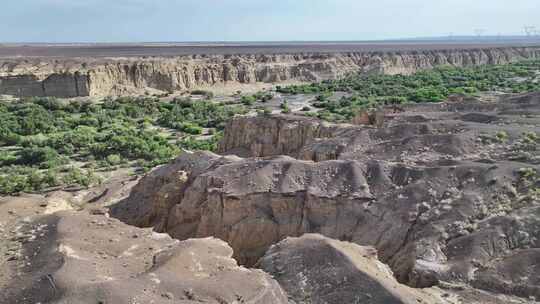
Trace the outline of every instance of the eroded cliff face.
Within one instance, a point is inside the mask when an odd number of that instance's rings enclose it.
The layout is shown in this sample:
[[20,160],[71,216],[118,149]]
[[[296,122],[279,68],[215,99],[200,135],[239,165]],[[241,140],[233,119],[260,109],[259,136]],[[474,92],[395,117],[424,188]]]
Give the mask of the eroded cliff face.
[[[356,129],[352,125],[348,127],[309,118],[292,115],[273,116],[271,120],[264,116],[250,117],[240,117],[230,120],[227,124],[225,133],[219,145],[219,152],[225,154],[232,154],[244,157],[258,157],[265,156],[286,155],[297,157],[300,149],[317,138],[320,139],[324,138],[328,139],[336,136],[336,134],[346,132],[351,129]],[[337,159],[336,156],[330,159]]]
[[0,94],[27,96],[54,96],[63,97],[138,94],[150,89],[168,92],[212,87],[216,85],[231,86],[240,84],[275,83],[290,81],[304,82],[339,78],[352,72],[398,74],[410,74],[423,69],[428,69],[439,65],[470,66],[486,64],[501,64],[531,58],[540,58],[540,47],[522,47],[520,48],[498,48],[467,50],[419,51],[413,52],[304,54],[186,56],[169,58],[139,58],[77,59],[54,60],[50,59],[7,59],[0,63]]
[[[220,156],[207,152],[185,153],[172,163],[157,169],[141,179],[128,197],[111,208],[111,215],[136,226],[151,227],[179,239],[214,236],[229,243],[237,260],[247,265],[255,264],[271,246],[290,236],[297,237],[307,233],[317,233],[331,238],[377,248],[381,260],[389,265],[398,281],[416,287],[443,286],[447,283],[527,299],[540,297],[539,278],[526,274],[539,272],[537,262],[540,256],[540,207],[538,198],[539,144],[536,134],[540,134],[540,93],[534,93],[487,102],[475,101],[409,105],[404,107],[403,112],[388,114],[381,127],[326,124],[315,119],[280,116],[238,118],[227,126],[220,150],[226,154],[241,154],[247,158],[232,155]],[[501,131],[509,137],[504,142],[496,139]],[[477,303],[498,303],[484,298]],[[462,303],[476,303],[465,299]]]
[[0,76],[0,94],[19,96],[27,97],[28,96],[45,96],[66,97],[89,96],[90,94],[88,84],[88,75],[85,75],[78,72],[72,73],[54,73],[48,76],[44,79],[41,79],[37,76],[32,74]]

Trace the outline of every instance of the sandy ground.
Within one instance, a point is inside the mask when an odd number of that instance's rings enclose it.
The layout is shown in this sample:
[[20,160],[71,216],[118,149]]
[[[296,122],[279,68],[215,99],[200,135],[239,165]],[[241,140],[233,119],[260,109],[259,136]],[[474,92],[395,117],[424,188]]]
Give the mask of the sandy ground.
[[[69,191],[57,191],[41,194],[23,194],[19,196],[0,196],[0,290],[3,290],[5,286],[18,276],[18,271],[32,264],[32,258],[23,256],[22,246],[30,235],[28,231],[23,231],[26,224],[40,217],[53,214],[58,211],[87,209],[93,212],[101,213],[105,203],[117,201],[126,196],[131,188],[137,181],[136,177],[130,176],[126,170],[122,169],[115,172],[105,183],[89,189]],[[46,232],[33,231],[31,238],[39,237]]]

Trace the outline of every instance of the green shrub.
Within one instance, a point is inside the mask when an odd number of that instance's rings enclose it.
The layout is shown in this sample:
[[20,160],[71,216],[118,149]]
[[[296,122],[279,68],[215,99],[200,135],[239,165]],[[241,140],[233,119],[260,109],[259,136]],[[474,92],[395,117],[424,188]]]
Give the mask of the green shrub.
[[[491,91],[514,92],[531,92],[540,90],[540,83],[535,81],[535,73],[540,70],[540,60],[530,60],[521,62],[503,65],[488,65],[466,68],[443,66],[409,75],[360,74],[352,75],[335,80],[328,80],[317,83],[297,85],[275,88],[278,92],[286,94],[312,94],[316,96],[312,105],[318,108],[327,110],[332,114],[324,113],[319,116],[340,121],[350,120],[350,115],[359,109],[376,108],[381,105],[400,104],[411,102],[437,102],[446,100],[450,94],[462,94],[466,96],[473,96],[479,92]],[[349,93],[337,103],[329,98],[334,92],[344,92]],[[525,80],[517,78],[526,74],[529,78]]]
[[242,104],[243,104],[247,106],[253,105],[256,102],[256,98],[253,96],[242,96],[241,99]]
[[22,174],[11,174],[7,175],[0,175],[0,194],[6,195],[15,194],[21,192],[30,190],[27,180],[27,176]]
[[272,110],[270,108],[266,107],[263,107],[257,110],[257,114],[261,116],[270,116],[272,114]]
[[21,139],[21,136],[8,130],[2,129],[0,125],[0,146],[9,145],[15,145],[19,143]]
[[189,134],[196,135],[202,134],[203,128],[193,123],[186,122],[181,125],[180,130],[184,132]]
[[498,131],[495,136],[497,140],[499,143],[503,143],[507,141],[508,141],[509,136],[508,135],[505,131]]
[[291,110],[289,106],[287,101],[283,101],[280,105],[281,110],[282,108],[282,113],[286,114],[291,113]]
[[258,92],[251,97],[253,97],[252,99],[263,103],[267,102],[273,98],[274,97],[272,93],[268,92],[261,91],[259,92]]
[[193,151],[200,150],[213,151],[213,152],[217,151],[218,145],[221,136],[222,135],[218,134],[209,139],[197,139],[191,136],[185,138],[180,141],[179,145],[181,148]]
[[100,183],[101,179],[91,170],[82,170],[78,168],[72,167],[62,176],[62,182],[67,186],[79,186],[88,187],[92,185]]
[[411,100],[418,102],[439,102],[445,100],[448,96],[448,94],[444,92],[445,91],[435,87],[423,87],[414,91],[410,96]]
[[533,144],[540,143],[540,137],[537,133],[533,132],[525,132],[522,136],[522,142],[526,144]]
[[537,173],[535,169],[533,168],[520,168],[518,171],[519,176],[523,179],[526,180],[530,180],[536,177]]
[[50,170],[46,170],[43,176],[43,183],[44,183],[49,187],[55,187],[61,185],[61,184],[58,171],[54,169],[48,169]]
[[123,163],[123,160],[121,156],[117,154],[111,154],[106,157],[106,163],[107,161],[108,165],[113,166],[119,165]]
[[247,112],[243,106],[233,105],[226,105],[209,102],[195,102],[197,103],[183,104],[176,104],[162,111],[159,116],[157,122],[160,126],[177,129],[182,131],[184,124],[188,123],[197,125],[206,128],[217,128],[218,130],[222,130],[227,120],[237,114],[242,114]]
[[43,169],[56,167],[67,163],[67,159],[59,155],[57,151],[49,147],[31,147],[29,148],[25,148],[20,151],[18,155],[17,162],[18,165],[33,166],[38,165]]
[[43,134],[36,134],[38,135],[34,135],[21,137],[18,144],[24,147],[43,147],[47,145],[48,137]]
[[59,184],[56,171],[50,170],[41,171],[34,168],[20,167],[13,167],[11,171],[6,174],[0,175],[0,194],[7,195],[16,194],[22,192],[42,191],[43,190],[50,187],[58,186]]
[[17,160],[15,153],[8,151],[0,150],[0,166],[7,166],[11,165],[16,164]]

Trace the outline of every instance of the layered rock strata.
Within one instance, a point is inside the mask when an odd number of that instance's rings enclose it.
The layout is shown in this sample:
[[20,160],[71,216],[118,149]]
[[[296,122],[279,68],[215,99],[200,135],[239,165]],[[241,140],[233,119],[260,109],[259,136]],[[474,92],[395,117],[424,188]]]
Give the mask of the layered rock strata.
[[242,84],[318,81],[326,79],[334,79],[352,73],[410,74],[419,70],[432,68],[439,65],[468,66],[487,64],[502,64],[520,60],[540,57],[540,47],[508,47],[506,48],[427,50],[394,52],[282,54],[264,55],[202,55],[178,57],[114,58],[87,58],[51,59],[43,58],[3,59],[0,63],[0,94],[23,96],[55,96],[59,97],[100,96],[143,93],[147,90],[156,90],[165,92],[180,91],[217,86],[234,86]]

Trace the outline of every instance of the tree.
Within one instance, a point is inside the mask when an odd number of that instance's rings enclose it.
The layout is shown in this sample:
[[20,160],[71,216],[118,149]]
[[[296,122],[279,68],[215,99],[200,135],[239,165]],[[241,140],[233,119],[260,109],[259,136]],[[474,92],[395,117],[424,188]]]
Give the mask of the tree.
[[33,166],[38,165],[42,168],[50,168],[58,166],[66,163],[66,159],[60,156],[57,151],[49,147],[31,147],[29,148],[25,148],[19,152],[17,163],[20,165]]

